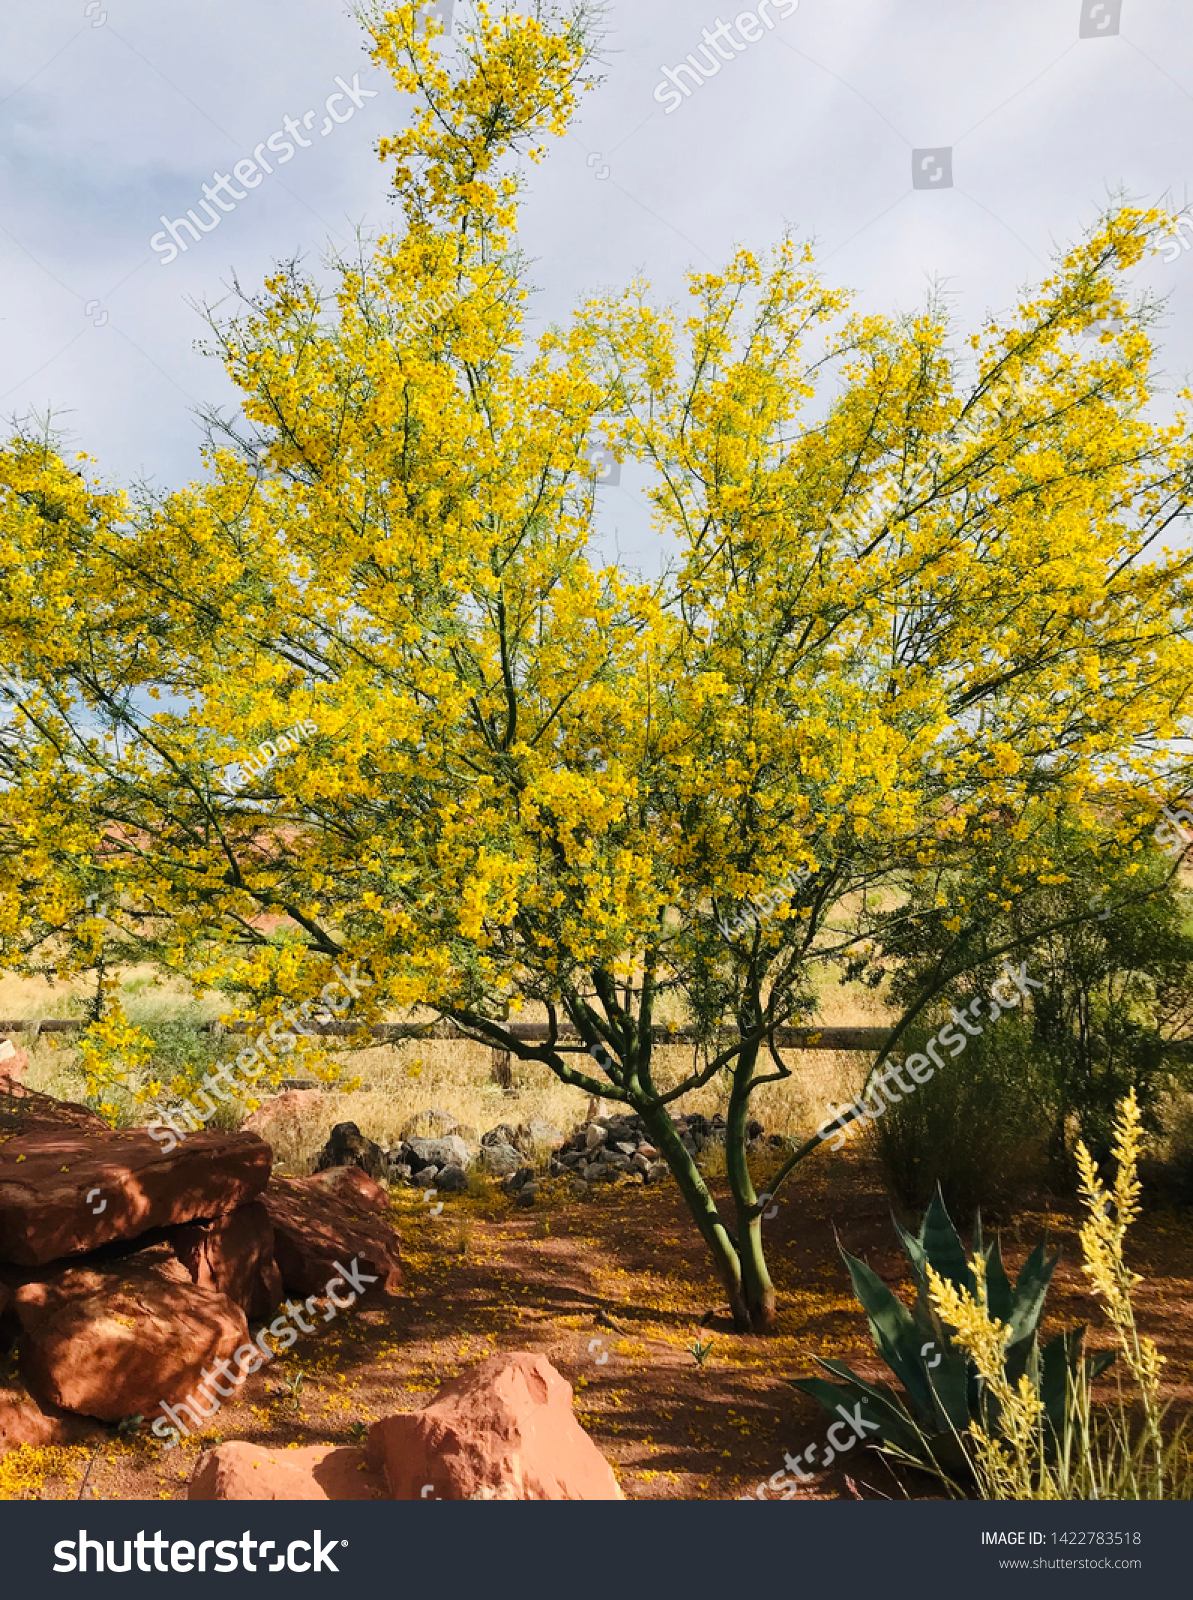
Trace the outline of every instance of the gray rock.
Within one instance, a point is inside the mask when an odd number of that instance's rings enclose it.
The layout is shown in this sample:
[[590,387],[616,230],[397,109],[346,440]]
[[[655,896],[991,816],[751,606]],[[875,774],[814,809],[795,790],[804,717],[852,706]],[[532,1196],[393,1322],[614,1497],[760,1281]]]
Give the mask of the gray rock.
[[651,1164],[645,1176],[647,1183],[656,1183],[670,1176],[669,1168],[665,1162],[659,1161]]
[[648,1159],[640,1153],[635,1153],[631,1158],[631,1166],[633,1170],[640,1173],[645,1177],[649,1171],[651,1164]]
[[627,1142],[617,1142],[614,1147],[617,1151],[631,1158],[636,1153],[637,1147],[635,1143]]
[[512,1126],[503,1123],[481,1135],[481,1143],[482,1147],[504,1144],[514,1147],[517,1139],[517,1130]]
[[437,1182],[439,1169],[431,1164],[414,1173],[414,1183],[420,1187],[435,1186]]
[[416,1114],[408,1120],[401,1130],[400,1135],[401,1140],[420,1139],[435,1139],[456,1133],[460,1126],[458,1120],[450,1114],[436,1108],[429,1108]]
[[536,1153],[540,1150],[558,1151],[567,1143],[566,1135],[556,1126],[542,1119],[532,1119],[520,1125],[517,1131],[517,1146],[526,1154]]
[[568,1189],[569,1197],[579,1200],[587,1198],[589,1191],[588,1183],[578,1178],[574,1178],[569,1182]]
[[604,1145],[608,1137],[607,1130],[596,1123],[589,1125],[586,1135],[586,1148],[590,1151],[595,1149],[599,1146]]
[[603,1156],[603,1164],[620,1172],[627,1172],[631,1170],[631,1163],[630,1158],[615,1150],[606,1150]]
[[389,1180],[393,1183],[409,1183],[413,1177],[413,1170],[409,1164],[403,1163],[391,1163],[389,1169]]
[[512,1145],[503,1143],[482,1144],[479,1157],[480,1166],[491,1175],[499,1177],[507,1176],[517,1171],[522,1163],[522,1157]]
[[463,1168],[470,1165],[474,1152],[460,1135],[450,1135],[435,1140],[414,1138],[406,1141],[414,1159],[425,1165],[432,1164],[441,1167],[454,1165]]
[[440,1192],[453,1193],[458,1193],[466,1191],[468,1187],[468,1178],[463,1168],[456,1166],[449,1166],[442,1169],[439,1174],[436,1185]]
[[517,1193],[515,1197],[515,1205],[522,1207],[531,1207],[535,1204],[540,1187],[534,1183],[526,1183]]

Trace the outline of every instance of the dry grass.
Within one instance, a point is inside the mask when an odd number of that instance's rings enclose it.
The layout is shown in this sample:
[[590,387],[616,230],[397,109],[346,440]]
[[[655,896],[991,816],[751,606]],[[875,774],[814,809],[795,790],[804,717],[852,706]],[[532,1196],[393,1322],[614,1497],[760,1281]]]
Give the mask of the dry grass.
[[[541,1117],[569,1132],[585,1115],[589,1096],[560,1082],[544,1067],[513,1060],[514,1089],[508,1093],[491,1081],[491,1053],[466,1041],[421,1041],[400,1045],[380,1045],[340,1052],[345,1078],[358,1079],[365,1087],[349,1092],[333,1091],[272,1124],[269,1135],[281,1167],[291,1172],[309,1172],[332,1124],[354,1121],[363,1134],[386,1146],[396,1143],[407,1123],[427,1107],[437,1107],[479,1133],[501,1121],[518,1122]],[[803,1138],[825,1117],[828,1103],[856,1091],[865,1073],[865,1058],[849,1053],[783,1051],[791,1078],[764,1086],[755,1094],[753,1113],[769,1133]],[[149,1022],[187,1014],[195,1022],[218,1016],[229,1004],[221,994],[192,997],[181,984],[161,982],[149,967],[124,971],[120,990],[130,1021]],[[84,1013],[90,996],[70,986],[6,977],[0,981],[0,1016],[11,1018],[68,1017]],[[30,1049],[29,1086],[63,1099],[82,1100],[86,1091],[72,1035],[43,1035]],[[826,1025],[866,1025],[881,1021],[884,1009],[869,992],[827,985],[820,1020]],[[662,1086],[677,1082],[694,1061],[690,1046],[665,1047],[656,1050],[656,1079]],[[684,1098],[675,1108],[709,1114],[725,1110],[727,1086],[722,1080]],[[301,1063],[293,1056],[290,1070],[295,1078],[304,1076]]]

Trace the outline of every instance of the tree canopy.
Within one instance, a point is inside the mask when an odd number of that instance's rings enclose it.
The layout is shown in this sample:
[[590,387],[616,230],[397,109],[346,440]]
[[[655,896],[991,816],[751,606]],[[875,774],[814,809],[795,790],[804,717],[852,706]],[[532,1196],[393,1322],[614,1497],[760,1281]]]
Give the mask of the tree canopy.
[[[864,972],[895,916],[937,919],[940,983],[1037,935],[1010,908],[1108,853],[1128,864],[1187,775],[1190,556],[1174,535],[1188,505],[1193,435],[1155,380],[1155,304],[1130,300],[1124,283],[1163,221],[1124,203],[1100,218],[1010,314],[961,336],[937,299],[913,316],[857,315],[794,238],[690,277],[685,307],[658,306],[646,282],[580,304],[567,326],[526,332],[529,268],[516,251],[520,154],[539,160],[595,80],[591,14],[478,9],[450,66],[411,4],[367,13],[375,56],[414,101],[409,128],[384,141],[402,226],[320,276],[290,262],[212,328],[212,344],[243,396],[238,418],[210,417],[202,476],[168,496],[112,487],[32,427],[18,429],[0,456],[0,649],[20,683],[0,732],[0,953],[9,967],[84,961],[102,938],[87,895],[110,901],[124,951],[254,996],[258,1016],[317,992],[346,954],[372,975],[362,1019],[412,1007],[641,1112],[684,1192],[744,1327],[774,1315],[744,1129],[753,1088],[785,1071],[774,1028],[817,1013],[818,970]],[[600,560],[595,444],[639,465],[666,553],[654,578]],[[675,1132],[667,1107],[714,1078],[726,1083],[733,1216],[725,1219]],[[652,1030],[670,1020],[696,1027],[701,1041],[690,1072],[659,1078]],[[503,1019],[529,1006],[550,1024],[545,1044],[512,1036]],[[116,1056],[133,1045],[117,1006],[92,1034]],[[278,751],[255,776],[228,770],[267,743]]]

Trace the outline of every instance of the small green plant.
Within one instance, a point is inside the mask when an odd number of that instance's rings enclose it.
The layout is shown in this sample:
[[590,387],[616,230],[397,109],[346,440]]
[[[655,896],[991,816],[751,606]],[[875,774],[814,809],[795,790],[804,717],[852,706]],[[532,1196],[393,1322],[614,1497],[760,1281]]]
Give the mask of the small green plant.
[[358,1419],[350,1425],[347,1431],[348,1437],[354,1445],[363,1446],[367,1440],[368,1434],[368,1424]]
[[304,1372],[300,1369],[295,1376],[284,1380],[285,1388],[290,1400],[293,1411],[297,1414],[301,1409],[301,1398],[304,1380]]
[[698,1367],[703,1368],[715,1341],[711,1338],[706,1341],[697,1340],[688,1347],[696,1362]]
[[[111,1437],[122,1438],[136,1434],[144,1420],[142,1413],[121,1418],[111,1430]],[[97,1444],[91,1456],[77,1496],[78,1501],[83,1499],[92,1470],[105,1441],[101,1439]]]
[[[790,1380],[794,1387],[816,1399],[834,1416],[842,1402],[859,1409],[888,1453],[942,1477],[953,1486],[971,1477],[971,1464],[962,1436],[975,1425],[993,1435],[1000,1433],[1001,1391],[992,1384],[968,1348],[950,1334],[934,1303],[932,1285],[939,1280],[970,1296],[979,1296],[984,1309],[1008,1331],[1002,1359],[1006,1382],[1013,1387],[1025,1376],[1038,1390],[1048,1426],[1058,1432],[1063,1425],[1067,1390],[1080,1361],[1084,1327],[1061,1334],[1040,1350],[1038,1332],[1058,1255],[1047,1258],[1041,1242],[1024,1262],[1013,1288],[1004,1269],[998,1240],[985,1244],[979,1218],[975,1225],[974,1261],[982,1263],[980,1272],[969,1262],[938,1190],[915,1237],[894,1221],[918,1291],[911,1311],[866,1264],[842,1251],[856,1295],[865,1310],[878,1352],[902,1384],[903,1393],[862,1380],[843,1362],[817,1358],[819,1365],[842,1382],[832,1383],[820,1378]],[[1091,1382],[1115,1358],[1110,1353],[1087,1359],[1085,1369]]]

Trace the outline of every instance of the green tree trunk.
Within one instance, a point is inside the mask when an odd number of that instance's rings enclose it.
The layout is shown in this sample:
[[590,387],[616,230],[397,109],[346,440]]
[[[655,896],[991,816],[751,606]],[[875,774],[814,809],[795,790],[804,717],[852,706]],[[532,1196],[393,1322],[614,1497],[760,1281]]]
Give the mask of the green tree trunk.
[[751,1332],[751,1317],[743,1291],[742,1270],[737,1249],[718,1212],[715,1203],[690,1153],[684,1146],[672,1120],[664,1108],[641,1110],[644,1124],[677,1182],[686,1204],[709,1248],[718,1274],[727,1292],[736,1332]]
[[762,1218],[757,1209],[757,1195],[751,1179],[746,1150],[750,1095],[757,1054],[757,1046],[744,1050],[735,1065],[726,1128],[726,1157],[727,1171],[736,1209],[737,1251],[742,1281],[742,1291],[752,1330],[758,1332],[768,1331],[775,1321],[775,1293],[766,1264],[762,1238]]

